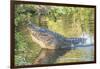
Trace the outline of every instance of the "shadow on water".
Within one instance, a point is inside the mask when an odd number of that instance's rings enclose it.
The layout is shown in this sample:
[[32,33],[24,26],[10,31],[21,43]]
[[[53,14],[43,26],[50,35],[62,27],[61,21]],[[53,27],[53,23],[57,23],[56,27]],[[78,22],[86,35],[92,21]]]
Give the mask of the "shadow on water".
[[60,58],[58,57],[62,56],[67,52],[71,50],[71,48],[67,48],[69,49],[51,49],[53,50],[49,49],[43,49],[41,50],[39,55],[33,63],[34,64],[51,64],[55,62],[56,62],[57,58]]

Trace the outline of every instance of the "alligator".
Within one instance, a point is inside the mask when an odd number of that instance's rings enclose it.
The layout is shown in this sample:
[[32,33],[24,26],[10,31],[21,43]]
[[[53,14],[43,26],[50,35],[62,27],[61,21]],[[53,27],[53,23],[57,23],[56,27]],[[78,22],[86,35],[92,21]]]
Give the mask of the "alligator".
[[81,43],[85,43],[83,42],[87,39],[83,38],[68,38],[61,35],[46,28],[43,28],[36,25],[32,23],[29,23],[27,27],[27,28],[29,31],[33,41],[40,45],[41,48],[50,49],[55,49],[68,48],[71,46]]

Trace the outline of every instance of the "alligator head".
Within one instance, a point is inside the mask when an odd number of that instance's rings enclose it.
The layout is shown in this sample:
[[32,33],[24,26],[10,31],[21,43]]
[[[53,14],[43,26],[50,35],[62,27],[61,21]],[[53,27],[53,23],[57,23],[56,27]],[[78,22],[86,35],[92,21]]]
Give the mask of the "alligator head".
[[28,30],[29,30],[33,41],[37,43],[43,48],[52,49],[56,49],[60,47],[58,46],[62,44],[60,43],[64,41],[59,41],[57,37],[56,37],[54,33],[46,29],[42,28],[39,27],[33,24],[31,24],[28,26]]

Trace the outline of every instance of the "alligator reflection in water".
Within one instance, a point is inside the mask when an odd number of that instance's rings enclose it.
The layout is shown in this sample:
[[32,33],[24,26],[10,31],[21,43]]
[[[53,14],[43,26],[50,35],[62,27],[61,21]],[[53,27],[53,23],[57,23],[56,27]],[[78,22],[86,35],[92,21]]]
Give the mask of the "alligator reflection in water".
[[56,62],[57,58],[59,58],[59,57],[64,55],[64,54],[70,50],[71,49],[65,49],[67,50],[63,49],[42,49],[40,52],[39,56],[37,57],[33,64],[50,64]]
[[[34,64],[51,64],[56,63],[56,62],[59,58],[63,60],[65,62],[81,61],[93,61],[94,59],[93,55],[91,55],[91,52],[92,54],[94,49],[93,44],[89,44],[91,45],[80,46],[76,46],[76,48],[74,48],[74,49],[70,47],[71,48],[66,49],[68,48],[62,49],[42,49],[40,52],[40,53],[36,59],[33,63]],[[74,52],[75,55],[76,54],[74,57],[72,57]],[[67,56],[67,57],[64,57],[65,53]],[[71,54],[71,57],[70,55],[68,56],[68,54]],[[81,55],[79,56],[77,58],[77,55]],[[73,52],[71,52],[72,50]],[[79,52],[76,52],[77,51]]]

